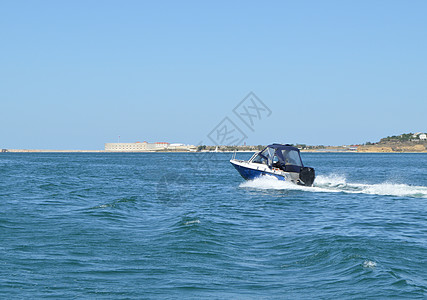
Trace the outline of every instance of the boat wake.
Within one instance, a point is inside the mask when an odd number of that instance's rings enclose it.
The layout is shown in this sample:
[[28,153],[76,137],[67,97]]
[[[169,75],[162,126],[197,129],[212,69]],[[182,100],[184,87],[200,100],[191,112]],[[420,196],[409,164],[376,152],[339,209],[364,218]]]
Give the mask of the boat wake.
[[292,183],[279,180],[277,178],[270,176],[265,176],[241,183],[239,187],[246,188],[262,189],[266,190],[270,189],[279,190],[298,190],[312,192],[339,192],[359,194],[385,195],[392,196],[398,196],[422,198],[427,198],[427,187],[423,186],[414,186],[403,184],[399,184],[387,182],[376,184],[348,183],[346,179],[343,175],[329,174],[331,175],[320,175],[316,177],[313,187],[300,186]]

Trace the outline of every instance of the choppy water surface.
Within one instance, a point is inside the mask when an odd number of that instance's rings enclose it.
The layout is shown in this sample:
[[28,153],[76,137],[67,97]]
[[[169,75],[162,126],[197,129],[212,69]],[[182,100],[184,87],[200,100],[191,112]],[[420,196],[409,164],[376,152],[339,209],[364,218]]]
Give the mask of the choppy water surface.
[[[268,178],[245,182],[228,162],[230,154],[159,154],[24,154],[1,153],[0,160],[0,295],[4,298],[202,298],[328,298],[332,299],[355,298],[426,298],[427,292],[427,154],[302,154],[305,164],[315,167],[318,176],[312,188],[297,186]],[[239,154],[240,158],[247,159],[252,154]]]

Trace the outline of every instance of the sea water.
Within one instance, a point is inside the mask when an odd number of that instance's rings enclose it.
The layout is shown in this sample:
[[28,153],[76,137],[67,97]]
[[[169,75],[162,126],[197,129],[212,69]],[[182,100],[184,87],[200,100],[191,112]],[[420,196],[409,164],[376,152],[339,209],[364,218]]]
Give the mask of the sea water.
[[[0,153],[0,294],[2,298],[104,298],[108,299],[151,298],[277,299],[427,298],[427,154],[410,154],[302,153],[304,163],[315,168],[317,176],[313,187],[298,186],[267,177],[245,182],[229,162],[231,154],[215,153],[184,153],[94,154]],[[252,153],[242,153],[237,158],[248,159]]]

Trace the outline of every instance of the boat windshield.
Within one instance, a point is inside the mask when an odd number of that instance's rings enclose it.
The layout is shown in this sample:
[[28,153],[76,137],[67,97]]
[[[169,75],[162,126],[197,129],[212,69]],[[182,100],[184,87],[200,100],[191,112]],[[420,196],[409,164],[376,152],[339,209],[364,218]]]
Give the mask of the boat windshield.
[[282,155],[284,159],[285,165],[292,165],[301,167],[303,166],[298,151],[294,150],[280,150],[282,151]]
[[261,154],[259,154],[251,161],[254,163],[256,163],[268,165],[268,159]]
[[268,161],[268,163],[266,164],[270,165],[272,164],[273,158],[275,151],[276,150],[271,148],[268,148],[264,149],[261,153],[261,155],[265,157]]

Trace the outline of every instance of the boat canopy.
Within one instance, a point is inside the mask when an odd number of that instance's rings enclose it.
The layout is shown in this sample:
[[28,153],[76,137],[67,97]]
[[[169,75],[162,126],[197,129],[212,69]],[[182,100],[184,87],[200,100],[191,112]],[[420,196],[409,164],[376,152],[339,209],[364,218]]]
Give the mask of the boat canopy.
[[271,167],[276,167],[288,172],[299,172],[303,166],[300,156],[300,152],[298,148],[289,145],[275,144],[271,144],[265,148],[252,159],[252,163],[258,163],[265,164]]

